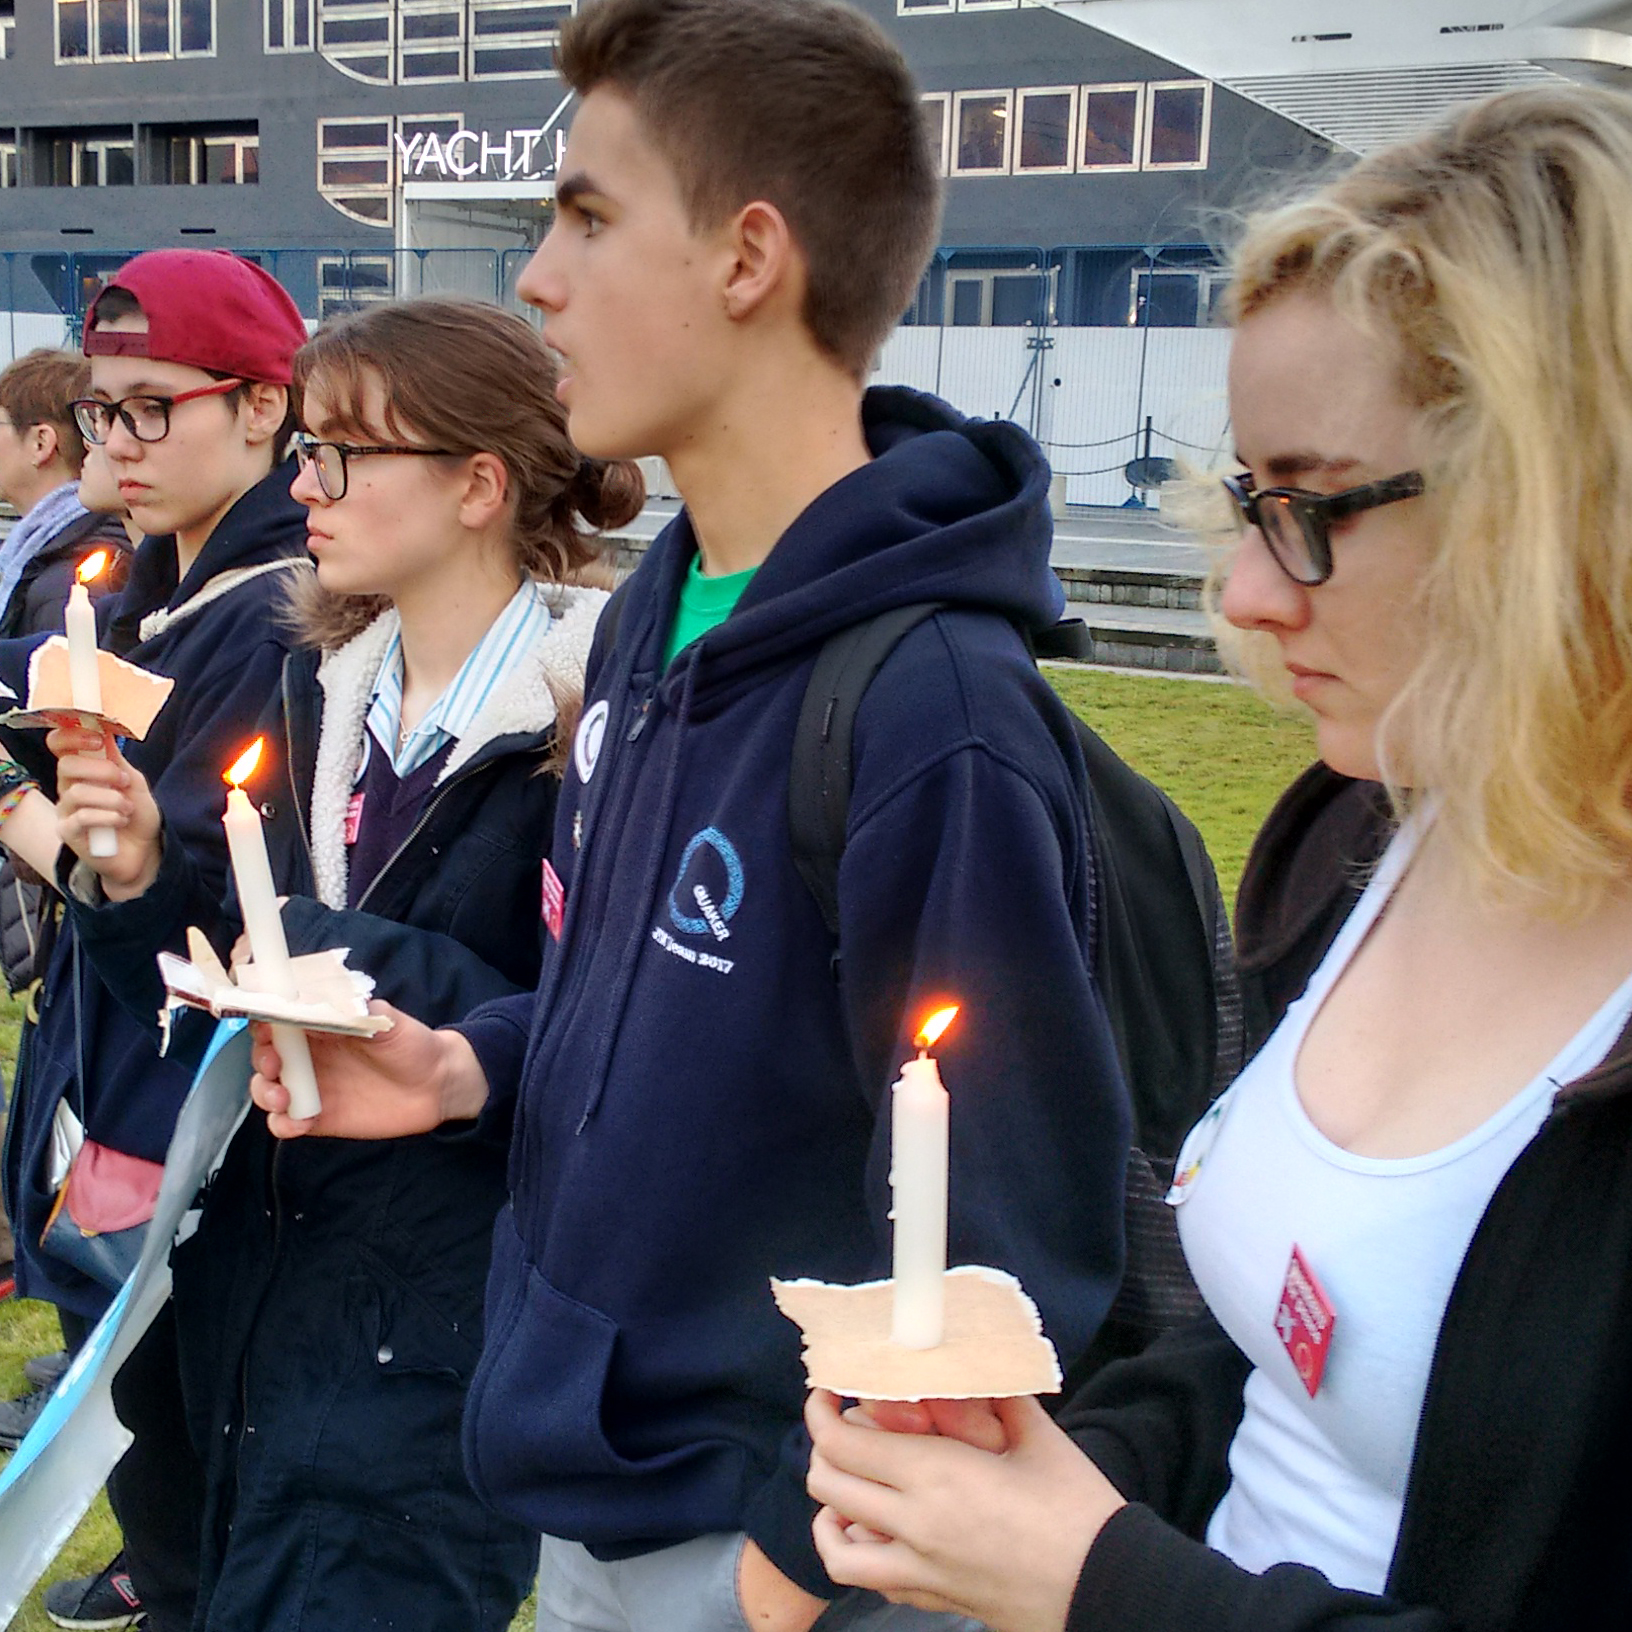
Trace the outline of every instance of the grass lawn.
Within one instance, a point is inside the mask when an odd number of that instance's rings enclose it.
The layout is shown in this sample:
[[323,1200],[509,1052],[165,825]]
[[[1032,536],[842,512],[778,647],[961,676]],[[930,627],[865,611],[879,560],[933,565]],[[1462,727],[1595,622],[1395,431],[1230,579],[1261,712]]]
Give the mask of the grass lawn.
[[[1306,723],[1274,714],[1252,694],[1236,686],[1061,668],[1049,675],[1070,707],[1087,719],[1130,763],[1169,792],[1202,831],[1212,853],[1226,897],[1233,898],[1251,838],[1278,794],[1313,757],[1313,736]],[[12,1301],[0,1305],[0,1398],[22,1389],[21,1367],[24,1358],[57,1346],[55,1315],[43,1305]],[[83,1573],[104,1563],[118,1547],[117,1529],[101,1497],[49,1574],[50,1581]],[[15,1054],[16,1007],[0,1005],[0,1053],[8,1079]],[[11,1625],[19,1632],[48,1632],[51,1624],[38,1605],[38,1590]],[[534,1617],[526,1605],[512,1632],[531,1632]]]

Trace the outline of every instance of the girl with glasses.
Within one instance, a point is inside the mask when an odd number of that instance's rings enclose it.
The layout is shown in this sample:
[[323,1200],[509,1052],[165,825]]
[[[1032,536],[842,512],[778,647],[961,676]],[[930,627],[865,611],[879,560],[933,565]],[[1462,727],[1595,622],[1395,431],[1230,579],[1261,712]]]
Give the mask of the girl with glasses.
[[[293,496],[305,505],[313,571],[296,581],[286,616],[298,641],[261,730],[270,753],[249,787],[263,814],[292,953],[342,946],[383,998],[430,1024],[451,1023],[485,1000],[533,987],[550,921],[544,900],[559,767],[575,727],[592,633],[607,595],[582,583],[599,555],[594,530],[631,520],[644,497],[634,466],[582,460],[568,440],[550,355],[523,319],[475,302],[422,299],[351,315],[321,329],[296,358],[295,387],[303,424]],[[299,1151],[275,1149],[260,1114],[246,1121],[209,1191],[199,1229],[174,1255],[175,1303],[184,1390],[207,1479],[198,1627],[390,1625],[503,1632],[536,1569],[537,1538],[479,1503],[462,1472],[459,1416],[478,1353],[490,1231],[505,1194],[505,1142],[480,1131],[372,1143],[311,1140]],[[60,733],[64,837],[83,855],[85,826],[112,819],[121,833],[119,856],[96,865],[109,904],[90,910],[98,961],[137,1013],[158,1011],[153,952],[200,924],[226,954],[240,926],[166,829],[140,778],[119,760],[87,757],[85,741]]]
[[1370,157],[1304,200],[1251,221],[1235,258],[1230,404],[1244,474],[1229,485],[1242,528],[1221,592],[1237,663],[1313,713],[1322,762],[1290,789],[1259,836],[1240,892],[1238,941],[1257,1053],[1181,1151],[1171,1202],[1208,1317],[1092,1379],[1053,1422],[1034,1400],[843,1412],[830,1395],[810,1400],[817,1544],[833,1579],[973,1616],[1002,1632],[1188,1632],[1202,1628],[1520,1632],[1632,1623],[1632,1273],[1632,289],[1632,102],[1610,91],[1560,88],[1510,93],[1463,110],[1430,136]]

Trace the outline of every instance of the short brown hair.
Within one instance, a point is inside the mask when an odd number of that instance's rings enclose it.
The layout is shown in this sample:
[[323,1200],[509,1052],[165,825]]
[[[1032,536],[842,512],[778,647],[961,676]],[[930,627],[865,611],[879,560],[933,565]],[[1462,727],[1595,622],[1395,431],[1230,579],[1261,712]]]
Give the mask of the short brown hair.
[[48,424],[56,431],[60,455],[77,478],[84,459],[85,446],[67,404],[88,394],[90,387],[90,364],[77,354],[42,347],[28,353],[0,371],[0,408],[19,431],[38,424]]
[[694,229],[707,231],[749,202],[762,199],[781,210],[809,265],[804,319],[817,344],[860,378],[910,302],[933,249],[939,225],[940,186],[917,88],[899,51],[875,23],[839,0],[595,0],[563,26],[557,57],[562,78],[581,96],[604,84],[627,95],[673,167]]
[[[629,462],[586,460],[569,440],[565,409],[555,394],[556,362],[536,331],[519,316],[483,302],[442,297],[421,297],[370,307],[324,324],[294,357],[292,390],[297,401],[319,380],[342,422],[366,440],[421,441],[463,457],[484,451],[499,457],[508,471],[513,507],[513,541],[520,570],[544,582],[570,583],[599,556],[599,544],[591,530],[623,525],[640,512],[645,498],[640,469]],[[385,606],[382,598],[302,593],[299,606],[302,625],[316,645],[336,645],[365,626]],[[384,424],[368,424],[363,410],[370,375],[383,386]]]

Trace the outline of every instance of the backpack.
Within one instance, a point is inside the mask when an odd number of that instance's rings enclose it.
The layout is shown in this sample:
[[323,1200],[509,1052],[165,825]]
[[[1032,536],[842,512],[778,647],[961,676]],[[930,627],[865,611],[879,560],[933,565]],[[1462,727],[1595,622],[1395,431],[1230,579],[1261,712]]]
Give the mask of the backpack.
[[[1224,1011],[1235,985],[1221,892],[1201,835],[1167,795],[1124,763],[1094,730],[1073,716],[1086,770],[1085,790],[1096,891],[1095,969],[1133,1106],[1136,1144],[1152,1161],[1171,1162],[1185,1135],[1221,1087],[1220,1057],[1239,1028]],[[852,775],[851,752],[855,714],[871,681],[902,637],[941,608],[928,604],[898,608],[841,631],[823,645],[808,683],[794,737],[787,798],[794,860],[831,933],[838,934],[837,876],[845,841]]]
[[[1094,730],[1072,715],[1086,771],[1084,790],[1096,887],[1095,970],[1132,1103],[1134,1135],[1127,1166],[1124,1214],[1125,1272],[1117,1297],[1088,1350],[1072,1365],[1062,1398],[1109,1361],[1139,1352],[1157,1337],[1205,1311],[1182,1253],[1173,1210],[1164,1203],[1174,1160],[1186,1133],[1243,1064],[1242,1006],[1227,912],[1202,836],[1168,796],[1122,761]],[[839,932],[837,878],[845,843],[851,789],[853,724],[865,690],[900,639],[941,608],[927,604],[897,608],[839,632],[826,641],[811,672],[795,731],[787,793],[794,862],[836,941]],[[1085,656],[1086,629],[1079,620],[1064,620],[1028,647],[1034,655]]]

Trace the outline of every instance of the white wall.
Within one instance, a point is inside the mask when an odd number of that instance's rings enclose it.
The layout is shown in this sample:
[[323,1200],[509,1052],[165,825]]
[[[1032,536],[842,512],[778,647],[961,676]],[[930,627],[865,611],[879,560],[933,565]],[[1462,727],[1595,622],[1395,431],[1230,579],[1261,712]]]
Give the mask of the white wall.
[[0,367],[31,350],[42,347],[60,348],[67,339],[67,324],[61,316],[32,313],[11,313],[0,311]]
[[[900,383],[940,395],[968,415],[1012,418],[1039,437],[1056,470],[1066,476],[1067,501],[1078,504],[1120,504],[1131,492],[1120,471],[1144,447],[1138,433],[1146,415],[1153,420],[1152,452],[1212,464],[1227,451],[1226,369],[1229,332],[1210,329],[1055,328],[1046,333],[1053,346],[1035,354],[1026,344],[1036,332],[1026,328],[908,328],[898,329],[884,347],[874,383]],[[1034,355],[1039,357],[1041,391],[1027,371]],[[1170,438],[1197,445],[1183,448]]]

